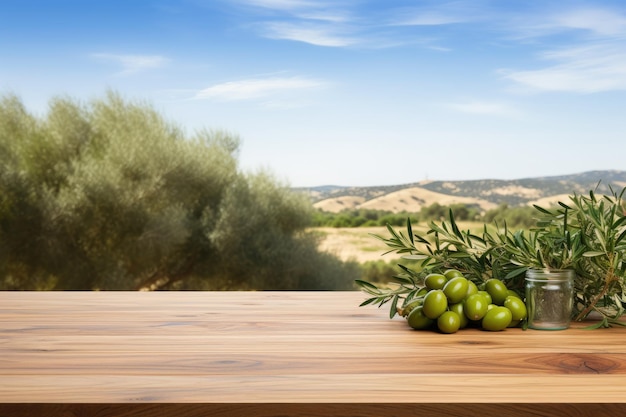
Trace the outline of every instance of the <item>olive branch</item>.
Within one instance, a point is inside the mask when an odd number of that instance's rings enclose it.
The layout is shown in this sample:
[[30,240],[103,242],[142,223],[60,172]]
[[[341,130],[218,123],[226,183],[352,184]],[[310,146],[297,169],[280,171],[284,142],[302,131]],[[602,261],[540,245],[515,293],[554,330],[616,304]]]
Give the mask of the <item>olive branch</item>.
[[356,284],[370,296],[361,305],[376,304],[380,307],[391,301],[390,318],[401,312],[424,286],[424,277],[430,273],[452,268],[458,270],[478,285],[491,278],[497,278],[505,282],[509,288],[522,293],[525,273],[529,269],[572,269],[576,272],[573,320],[582,321],[594,311],[601,319],[591,328],[626,325],[621,319],[626,301],[626,212],[623,199],[626,187],[618,193],[610,187],[610,194],[599,197],[591,190],[588,196],[572,194],[568,203],[561,202],[554,208],[535,207],[538,214],[536,225],[528,230],[510,230],[506,224],[484,225],[480,235],[459,228],[450,209],[448,221],[429,222],[426,234],[422,235],[413,232],[411,221],[407,219],[406,234],[387,225],[388,237],[373,235],[390,249],[383,254],[394,252],[402,255],[402,259],[413,262],[411,267],[399,263],[400,271],[387,287],[357,279]]

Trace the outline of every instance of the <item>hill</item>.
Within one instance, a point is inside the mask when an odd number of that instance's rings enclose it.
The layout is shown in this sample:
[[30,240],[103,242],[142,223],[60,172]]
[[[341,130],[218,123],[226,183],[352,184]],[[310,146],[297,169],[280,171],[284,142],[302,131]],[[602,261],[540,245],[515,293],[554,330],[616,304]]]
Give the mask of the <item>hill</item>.
[[460,203],[488,210],[504,203],[513,206],[536,204],[548,206],[558,201],[564,201],[573,193],[587,193],[592,189],[599,194],[607,193],[610,186],[617,190],[626,187],[626,171],[606,170],[604,171],[592,171],[568,175],[528,178],[513,180],[499,180],[495,179],[448,181],[425,181],[401,185],[360,187],[336,186],[329,185],[325,186],[294,189],[309,194],[315,207],[330,212],[337,212],[348,209],[366,208],[396,212],[405,211],[414,212],[435,202],[444,205]]

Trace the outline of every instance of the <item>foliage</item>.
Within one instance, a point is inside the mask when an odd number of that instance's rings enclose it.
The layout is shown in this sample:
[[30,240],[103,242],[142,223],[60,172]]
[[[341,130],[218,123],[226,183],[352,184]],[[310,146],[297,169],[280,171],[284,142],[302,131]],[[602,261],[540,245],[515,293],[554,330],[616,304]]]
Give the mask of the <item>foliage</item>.
[[395,226],[402,226],[406,221],[407,217],[411,217],[412,219],[416,219],[415,215],[407,212],[395,213],[383,210],[361,209],[354,209],[352,210],[344,210],[338,213],[328,212],[320,210],[314,211],[313,216],[312,225],[316,227],[335,227],[339,228],[356,227],[363,227],[384,226],[388,224]]
[[510,207],[504,203],[497,208],[490,210],[481,215],[477,207],[462,204],[442,205],[436,202],[430,205],[422,207],[418,213],[400,212],[396,213],[382,210],[360,209],[345,210],[335,213],[316,210],[313,214],[313,225],[319,227],[366,227],[390,225],[400,227],[406,223],[406,219],[410,218],[412,222],[423,221],[439,221],[446,218],[447,214],[451,209],[457,221],[475,221],[489,223],[496,222],[501,223],[505,222],[511,227],[527,228],[533,225],[535,221],[535,210],[530,206]]
[[361,280],[379,284],[383,284],[387,282],[389,277],[394,275],[396,273],[397,265],[394,261],[377,260],[373,261],[368,261],[361,264]]
[[85,106],[65,98],[52,99],[47,115],[39,118],[28,113],[18,98],[11,96],[0,99],[0,289],[13,289],[249,289],[349,289],[358,273],[355,267],[318,252],[316,238],[304,232],[311,219],[310,203],[264,172],[246,174],[239,171],[237,162],[239,139],[225,132],[204,130],[187,135],[146,104],[127,102],[114,92]]
[[[570,202],[560,204],[557,210],[548,210],[537,207],[543,214],[538,223],[531,240],[523,241],[524,245],[518,245],[519,252],[511,251],[512,259],[519,264],[540,268],[564,269],[569,268],[574,269],[577,277],[575,283],[575,320],[582,320],[594,311],[602,316],[601,326],[607,326],[612,323],[619,324],[618,320],[623,314],[626,301],[626,211],[623,198],[626,188],[619,193],[610,188],[610,194],[599,197],[592,191],[586,196],[576,194],[570,197]],[[536,250],[529,250],[528,242],[533,244]]]
[[620,192],[599,198],[591,191],[589,197],[574,194],[569,204],[561,203],[558,209],[550,210],[536,206],[537,210],[541,215],[535,227],[528,231],[509,229],[506,224],[489,231],[486,224],[481,235],[459,229],[451,211],[449,215],[449,221],[431,222],[425,236],[413,232],[411,221],[407,220],[406,233],[387,227],[391,237],[385,238],[378,236],[391,250],[416,263],[414,267],[400,266],[401,272],[393,277],[396,285],[385,287],[363,280],[356,281],[360,288],[372,296],[364,304],[376,303],[380,305],[391,302],[390,316],[394,315],[399,302],[407,303],[424,285],[424,277],[430,272],[442,272],[446,269],[454,268],[479,285],[491,278],[497,278],[506,282],[509,288],[520,291],[524,284],[523,278],[528,268],[553,269],[573,268],[577,275],[575,286],[576,298],[574,320],[583,320],[593,311],[603,316],[598,326],[617,324],[624,311],[623,305],[626,301],[626,214],[622,198],[626,188]]
[[506,223],[509,227],[527,229],[535,225],[537,213],[533,207],[524,205],[525,206],[514,206],[512,207],[505,203],[501,203],[497,208],[489,210],[483,214],[479,221],[489,224],[495,223],[502,224]]

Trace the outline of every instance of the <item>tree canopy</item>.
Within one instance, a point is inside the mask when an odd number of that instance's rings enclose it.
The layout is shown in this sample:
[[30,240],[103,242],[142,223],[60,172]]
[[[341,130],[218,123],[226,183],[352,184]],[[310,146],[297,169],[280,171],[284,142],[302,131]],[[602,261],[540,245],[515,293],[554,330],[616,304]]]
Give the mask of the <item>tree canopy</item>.
[[310,202],[303,196],[297,195],[267,172],[245,173],[238,166],[239,138],[227,132],[203,130],[188,135],[183,129],[168,121],[149,104],[126,101],[113,91],[85,105],[68,98],[53,98],[46,114],[40,117],[29,113],[19,98],[7,95],[0,99],[0,289],[154,290],[159,289],[349,289],[358,273],[357,265],[343,263],[330,255],[318,252],[314,235],[305,232],[312,216]]

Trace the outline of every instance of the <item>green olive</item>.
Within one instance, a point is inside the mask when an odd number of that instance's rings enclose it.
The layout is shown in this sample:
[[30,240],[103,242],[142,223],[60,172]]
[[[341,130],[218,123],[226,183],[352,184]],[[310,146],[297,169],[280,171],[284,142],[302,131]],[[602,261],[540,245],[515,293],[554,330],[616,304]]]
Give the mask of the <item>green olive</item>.
[[445,271],[444,271],[443,275],[445,276],[447,280],[449,280],[455,277],[463,277],[464,275],[459,271],[455,269],[449,269]]
[[463,303],[464,311],[465,315],[469,320],[476,321],[481,319],[485,316],[489,304],[486,298],[482,295],[478,293],[468,296]]
[[417,291],[416,296],[424,296],[428,293],[429,289],[426,287],[422,287]]
[[479,294],[484,296],[488,303],[489,304],[493,303],[492,297],[491,296],[487,291],[483,290],[479,290],[478,293]]
[[448,304],[447,298],[442,290],[438,289],[436,290],[432,290],[425,296],[424,301],[422,306],[423,310],[425,316],[431,319],[436,319],[447,310]]
[[512,320],[517,321],[527,318],[527,309],[525,304],[519,297],[513,296],[507,296],[504,302],[504,306],[510,310],[512,314]]
[[443,287],[443,291],[447,298],[449,303],[454,304],[463,301],[466,297],[468,292],[469,284],[468,280],[463,277],[457,276],[449,280]]
[[461,322],[460,316],[454,311],[446,311],[440,315],[437,320],[437,326],[439,330],[443,333],[449,334],[457,332],[459,330]]
[[514,290],[509,289],[507,292],[508,296],[513,296],[522,299],[522,297]]
[[522,321],[523,320],[512,320],[510,324],[506,327],[512,328],[517,327],[519,327]]
[[424,280],[424,283],[427,289],[430,290],[442,289],[447,282],[447,278],[442,274],[431,273],[426,276]]
[[494,304],[501,306],[503,305],[505,299],[508,295],[508,290],[506,286],[502,281],[498,279],[493,278],[488,280],[485,284],[485,289],[491,296]]
[[476,284],[473,281],[469,280],[468,281],[468,289],[466,297],[470,295],[475,294],[478,292],[478,288]]
[[434,321],[424,315],[423,310],[423,306],[416,306],[409,314],[407,318],[407,322],[411,328],[418,330],[430,328]]
[[403,307],[398,310],[401,315],[406,317],[414,308],[423,304],[423,300],[424,298],[423,296],[419,296],[408,301]]
[[481,324],[483,329],[490,331],[499,331],[503,330],[508,327],[512,320],[512,316],[511,312],[508,308],[501,306],[496,306],[488,311],[483,318]]
[[469,320],[465,314],[464,309],[464,302],[460,302],[455,304],[449,305],[449,310],[455,312],[459,315],[460,320],[460,324],[459,328],[461,329],[466,328],[469,323]]

